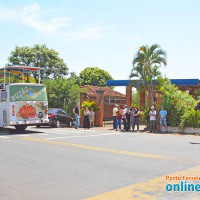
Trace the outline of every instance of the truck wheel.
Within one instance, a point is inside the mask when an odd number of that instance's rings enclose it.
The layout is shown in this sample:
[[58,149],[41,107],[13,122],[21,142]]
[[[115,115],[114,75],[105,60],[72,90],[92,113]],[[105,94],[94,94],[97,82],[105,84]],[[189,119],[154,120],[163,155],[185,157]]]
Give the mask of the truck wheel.
[[60,127],[60,121],[58,120],[57,119],[55,127],[58,128]]
[[15,126],[15,129],[18,131],[24,131],[27,127],[27,125],[17,125],[19,126]]
[[42,126],[40,125],[36,125],[37,128],[40,128]]

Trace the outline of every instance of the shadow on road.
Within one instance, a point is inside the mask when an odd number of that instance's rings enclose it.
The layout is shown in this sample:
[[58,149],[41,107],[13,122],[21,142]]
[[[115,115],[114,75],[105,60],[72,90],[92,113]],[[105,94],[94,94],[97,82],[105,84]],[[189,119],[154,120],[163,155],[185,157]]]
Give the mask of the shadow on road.
[[[57,128],[48,127],[50,126],[46,127],[45,126],[37,128],[35,127],[37,130],[32,130],[30,129],[22,131],[17,130],[14,128],[1,128],[0,131],[0,137],[3,136],[7,135],[11,135],[26,134],[35,134],[44,133],[43,130],[43,129],[47,129],[47,128],[51,129],[55,129]],[[70,127],[64,126],[59,127],[62,128],[68,128]]]
[[200,143],[188,142],[191,144],[200,144]]
[[9,128],[2,128],[0,131],[0,138],[1,136],[10,135],[25,134],[33,134],[44,133],[40,131],[39,132],[39,128],[38,131],[28,130],[23,131],[19,131],[15,129]]

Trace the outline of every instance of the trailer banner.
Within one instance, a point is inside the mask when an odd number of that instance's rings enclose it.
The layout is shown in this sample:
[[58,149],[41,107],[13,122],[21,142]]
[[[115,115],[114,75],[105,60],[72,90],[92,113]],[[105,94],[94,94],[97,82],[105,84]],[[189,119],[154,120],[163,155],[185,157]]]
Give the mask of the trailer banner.
[[19,101],[47,101],[47,98],[46,87],[42,85],[37,86],[27,85],[14,85],[10,87],[10,101],[14,102]]
[[37,119],[48,119],[47,108],[48,110],[47,103],[48,102],[32,102],[28,103],[22,102],[17,102],[19,103],[15,103],[16,115],[16,119],[19,120]]

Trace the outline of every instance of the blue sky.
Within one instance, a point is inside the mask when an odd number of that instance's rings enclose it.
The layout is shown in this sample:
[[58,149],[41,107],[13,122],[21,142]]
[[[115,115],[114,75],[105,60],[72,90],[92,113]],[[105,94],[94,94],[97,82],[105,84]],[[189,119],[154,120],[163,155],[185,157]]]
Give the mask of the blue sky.
[[163,49],[167,51],[167,57],[168,65],[162,71],[168,78],[200,78],[200,11],[200,1],[196,0],[139,0],[61,0],[53,1],[47,0],[38,1],[24,0],[10,0],[4,1],[0,0],[0,66],[3,67],[7,62],[7,58],[16,45],[21,46],[32,46],[37,43],[42,44],[47,44],[48,47],[57,50],[68,66],[70,70],[78,73],[86,67],[97,66],[106,70],[112,75],[114,79],[128,79],[132,66],[133,57],[140,46],[145,44],[150,45],[156,43],[160,44]]

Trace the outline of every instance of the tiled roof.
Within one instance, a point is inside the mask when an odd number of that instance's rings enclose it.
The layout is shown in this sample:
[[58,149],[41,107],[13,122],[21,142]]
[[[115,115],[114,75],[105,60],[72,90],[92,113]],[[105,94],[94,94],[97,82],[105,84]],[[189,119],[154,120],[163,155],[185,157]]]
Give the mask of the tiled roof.
[[[106,87],[101,87],[101,90],[104,91],[104,96],[107,97],[121,98],[125,98],[127,97],[123,94],[119,92],[113,90]],[[96,96],[96,93],[98,92],[95,92],[100,90],[100,87],[98,86],[84,85],[85,86],[81,86],[81,88],[86,88],[87,90],[88,97],[89,96]]]

